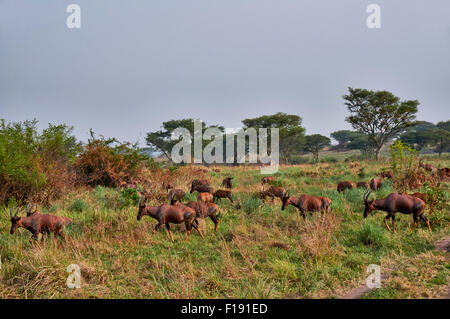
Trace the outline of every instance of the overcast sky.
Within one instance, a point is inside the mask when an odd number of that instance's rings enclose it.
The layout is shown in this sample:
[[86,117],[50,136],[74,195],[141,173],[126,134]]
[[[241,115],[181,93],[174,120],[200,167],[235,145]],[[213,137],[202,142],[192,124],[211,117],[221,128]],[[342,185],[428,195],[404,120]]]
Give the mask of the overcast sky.
[[[42,128],[49,123],[66,123],[74,126],[77,137],[86,141],[90,127],[105,136],[144,143],[146,132],[157,130],[165,120],[191,117],[232,128],[241,126],[241,119],[279,112],[301,115],[307,134],[317,133],[328,135],[335,130],[351,128],[345,121],[346,111],[342,98],[348,86],[391,91],[402,99],[416,99],[420,100],[418,119],[434,122],[449,119],[450,101],[450,0],[308,0],[70,0],[0,0],[0,117],[13,122],[36,118]],[[66,8],[71,2],[81,5],[81,29],[68,29],[66,25]],[[368,29],[366,8],[371,2],[381,6],[381,29]]]

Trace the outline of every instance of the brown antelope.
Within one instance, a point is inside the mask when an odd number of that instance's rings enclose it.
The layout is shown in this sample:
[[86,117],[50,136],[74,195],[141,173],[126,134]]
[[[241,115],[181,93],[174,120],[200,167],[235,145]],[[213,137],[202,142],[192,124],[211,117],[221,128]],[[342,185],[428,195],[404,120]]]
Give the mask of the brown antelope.
[[434,166],[430,164],[423,164],[423,159],[420,159],[419,163],[419,167],[420,167],[426,170],[427,171],[432,172],[434,168]]
[[438,173],[441,178],[450,177],[450,168],[446,167],[447,168],[442,168],[438,169]]
[[379,210],[387,212],[387,216],[384,219],[384,223],[387,229],[391,231],[390,227],[388,225],[387,221],[390,217],[392,220],[393,232],[395,232],[395,213],[412,214],[414,222],[413,231],[418,225],[418,218],[422,219],[427,225],[429,230],[431,231],[429,220],[424,215],[425,203],[422,199],[406,194],[400,195],[402,194],[393,193],[389,194],[386,198],[377,200],[368,200],[371,190],[368,190],[363,197],[365,208],[363,213],[365,219],[373,210]]
[[338,192],[342,192],[346,190],[347,189],[352,189],[354,186],[352,182],[348,181],[340,181],[337,186],[337,190]]
[[363,188],[367,189],[369,188],[369,184],[366,182],[357,182],[356,187],[359,188]]
[[[199,192],[204,192],[200,190],[202,189],[207,189],[209,186],[209,181],[205,179],[202,180],[194,179],[191,184],[191,188],[190,193],[191,193],[196,190]],[[211,191],[207,191],[205,192],[209,192]]]
[[331,199],[326,197],[316,196],[302,195],[299,197],[291,197],[287,194],[283,199],[282,210],[284,210],[288,205],[292,205],[297,208],[298,208],[303,219],[307,219],[306,218],[305,212],[328,211],[331,204]]
[[200,201],[206,203],[212,203],[213,201],[213,195],[211,193],[203,192],[204,193],[199,193],[198,198],[197,196],[197,201]]
[[390,171],[383,171],[378,175],[382,178],[386,178],[391,179],[393,178],[393,173]]
[[372,178],[369,185],[370,185],[370,189],[374,191],[375,191],[379,190],[382,186],[382,180],[381,178],[375,179],[377,178]]
[[274,181],[274,177],[272,176],[265,176],[267,177],[263,177],[262,180],[261,184],[263,185],[267,183],[272,182]]
[[220,216],[219,209],[218,205],[217,205],[213,203],[206,203],[198,201],[197,202],[193,201],[190,201],[186,206],[190,207],[195,210],[197,218],[203,218],[201,219],[208,217],[212,220],[215,225],[215,231],[217,231]]
[[185,194],[185,193],[183,190],[179,189],[174,189],[170,190],[167,196],[167,199],[170,200],[170,204],[173,205],[177,200],[180,201],[184,198]]
[[213,193],[213,201],[217,200],[215,199],[228,198],[232,204],[233,202],[234,204],[232,197],[232,192],[228,190],[218,190]]
[[188,239],[192,229],[192,227],[197,230],[202,238],[204,238],[201,232],[198,227],[194,222],[196,215],[194,210],[178,202],[176,206],[174,205],[164,204],[160,206],[147,206],[145,203],[143,198],[141,197],[138,204],[139,208],[137,218],[138,221],[142,219],[143,216],[149,216],[153,218],[158,221],[158,223],[153,230],[153,234],[158,230],[161,225],[165,224],[169,236],[172,242],[174,242],[172,234],[169,223],[179,224],[184,222],[186,226],[186,240]]
[[39,234],[45,234],[50,235],[51,232],[53,232],[55,236],[58,236],[65,240],[65,237],[63,232],[64,226],[69,224],[73,221],[69,218],[47,214],[42,214],[36,211],[32,212],[32,214],[30,210],[30,215],[26,217],[19,217],[17,216],[19,212],[20,208],[18,208],[13,216],[13,209],[10,210],[10,214],[11,220],[12,225],[10,230],[10,234],[14,234],[17,228],[24,228],[28,230],[32,233],[32,237],[30,238],[30,242],[38,239]]
[[274,202],[274,198],[277,197],[281,199],[281,200],[287,195],[287,191],[282,187],[278,187],[272,186],[267,190],[261,190],[260,195],[263,200],[265,200],[266,197],[270,197],[272,198],[272,202]]
[[224,178],[222,182],[222,186],[227,187],[225,188],[231,189],[232,187],[232,181],[233,177],[228,177]]

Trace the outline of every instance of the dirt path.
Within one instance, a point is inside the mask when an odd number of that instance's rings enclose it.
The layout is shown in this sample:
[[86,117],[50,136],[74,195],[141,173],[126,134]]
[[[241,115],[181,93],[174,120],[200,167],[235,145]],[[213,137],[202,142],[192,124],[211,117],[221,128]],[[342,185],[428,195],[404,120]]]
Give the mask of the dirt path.
[[[364,294],[376,288],[368,288],[367,285],[362,285],[352,290],[348,293],[345,295],[340,298],[342,299],[358,299]],[[435,250],[450,252],[450,236],[446,236],[435,243]],[[448,284],[446,289],[447,293],[441,298],[445,299],[450,299],[450,284]],[[381,281],[385,280],[390,277],[389,273],[385,274],[381,274]],[[447,258],[449,258],[448,255]]]

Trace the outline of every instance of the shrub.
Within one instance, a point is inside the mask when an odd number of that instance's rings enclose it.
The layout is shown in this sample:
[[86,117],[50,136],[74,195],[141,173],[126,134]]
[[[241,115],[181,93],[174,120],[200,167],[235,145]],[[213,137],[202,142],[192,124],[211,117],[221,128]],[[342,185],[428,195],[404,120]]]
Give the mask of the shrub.
[[38,133],[36,120],[12,123],[8,123],[4,120],[0,120],[0,185],[2,185],[0,192],[0,202],[6,202],[14,196],[19,202],[30,200],[46,203],[61,194],[74,184],[74,176],[71,165],[80,149],[80,145],[72,134],[73,128],[65,125],[52,125]]
[[77,212],[81,212],[85,211],[89,208],[87,204],[81,199],[80,198],[76,198],[72,203],[69,208],[70,211]]
[[242,201],[242,210],[246,213],[248,214],[252,213],[257,210],[261,203],[259,199],[254,197],[252,197],[246,196]]
[[377,247],[378,248],[382,247],[385,243],[386,239],[384,235],[384,230],[379,226],[370,223],[366,223],[359,229],[357,233],[357,237],[358,241],[363,243],[364,245]]
[[107,139],[103,137],[97,138],[91,130],[91,137],[86,146],[77,159],[74,165],[77,173],[77,181],[82,184],[95,186],[100,185],[110,187],[118,187],[122,181],[127,181],[138,180],[141,175],[142,171],[145,167],[145,163],[149,158],[140,152],[136,144],[132,145],[129,143],[120,143],[114,138]]

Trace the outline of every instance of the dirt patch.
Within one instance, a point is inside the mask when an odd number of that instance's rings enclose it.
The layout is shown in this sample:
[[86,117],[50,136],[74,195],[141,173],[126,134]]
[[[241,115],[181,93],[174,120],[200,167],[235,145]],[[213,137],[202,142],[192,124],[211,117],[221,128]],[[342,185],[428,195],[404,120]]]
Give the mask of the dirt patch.
[[[340,298],[342,299],[358,299],[364,294],[370,291],[375,288],[370,288],[366,285],[362,285],[352,290],[348,293],[345,295]],[[435,246],[435,250],[450,252],[450,236],[447,236],[443,238],[436,242]],[[447,285],[446,289],[446,293],[441,297],[444,299],[450,299],[450,285]],[[387,274],[381,274],[381,279],[382,281],[387,279],[391,276],[388,272]],[[449,258],[449,256],[446,257]]]

